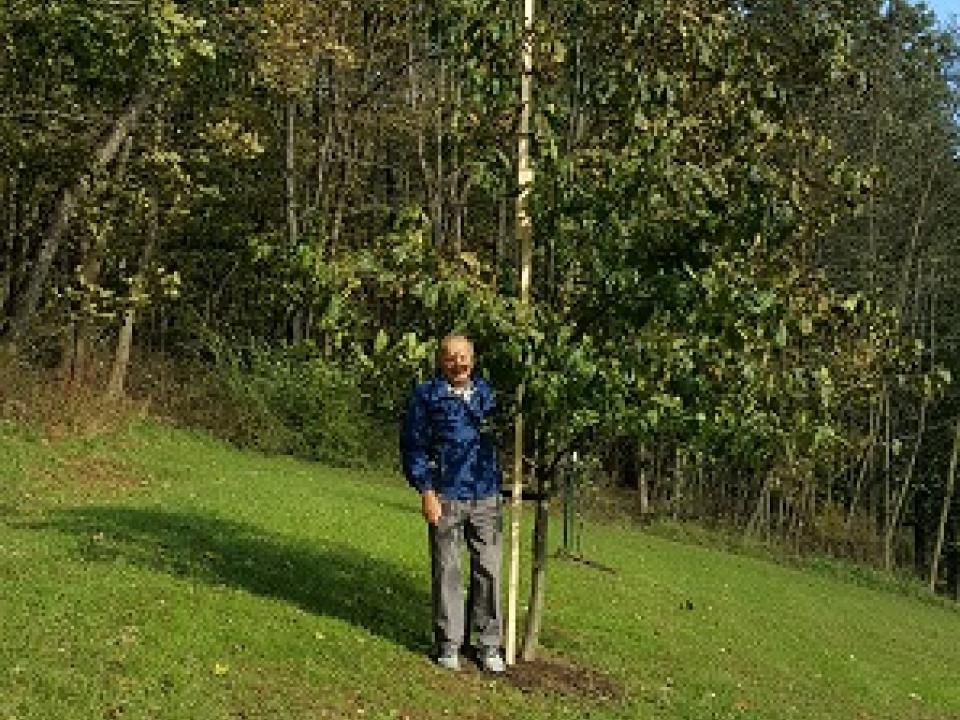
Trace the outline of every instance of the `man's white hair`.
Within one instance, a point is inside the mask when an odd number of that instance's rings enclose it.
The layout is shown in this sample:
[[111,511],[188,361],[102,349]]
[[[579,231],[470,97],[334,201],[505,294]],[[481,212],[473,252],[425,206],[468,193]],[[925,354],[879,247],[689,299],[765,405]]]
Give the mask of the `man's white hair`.
[[472,340],[466,336],[462,334],[451,333],[444,337],[440,342],[439,349],[441,353],[454,343],[461,342],[466,343],[473,354],[474,346]]

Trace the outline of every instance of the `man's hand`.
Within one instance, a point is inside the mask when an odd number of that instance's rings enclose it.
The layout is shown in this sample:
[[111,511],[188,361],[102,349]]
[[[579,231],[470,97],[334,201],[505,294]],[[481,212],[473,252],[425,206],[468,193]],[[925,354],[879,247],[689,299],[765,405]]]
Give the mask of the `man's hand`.
[[425,520],[431,525],[437,526],[442,513],[441,504],[436,492],[432,490],[428,490],[421,495],[422,514]]

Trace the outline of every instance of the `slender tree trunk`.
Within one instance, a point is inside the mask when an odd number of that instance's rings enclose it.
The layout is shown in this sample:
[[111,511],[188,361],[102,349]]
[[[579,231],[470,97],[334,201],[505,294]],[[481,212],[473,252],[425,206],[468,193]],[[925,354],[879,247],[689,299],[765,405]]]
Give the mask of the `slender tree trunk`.
[[[331,202],[330,198],[332,190],[330,184],[331,169],[336,161],[334,156],[337,130],[337,82],[336,69],[333,61],[327,61],[325,75],[327,82],[326,92],[329,97],[324,136],[323,141],[318,150],[316,179],[317,193],[314,202],[318,226],[318,232],[324,243],[329,239],[330,229]],[[323,88],[318,88],[317,96],[318,110],[323,104]]]
[[[118,333],[117,344],[107,389],[107,395],[114,400],[124,396],[132,348],[136,311],[135,307],[129,307],[124,314],[124,319]],[[159,191],[155,191],[151,205],[148,231],[139,260],[138,271],[143,274],[147,271],[156,247],[159,241],[160,209]]]
[[296,124],[297,104],[295,100],[289,98],[285,107],[285,201],[285,210],[287,229],[287,241],[290,248],[294,248],[298,241],[298,227],[296,189]]
[[933,552],[931,558],[929,581],[930,592],[935,592],[939,571],[939,563],[943,549],[949,515],[954,493],[958,456],[960,452],[960,421],[957,421],[956,429],[944,494],[944,498]]
[[460,136],[460,124],[458,119],[462,103],[462,82],[458,67],[455,62],[450,72],[451,78],[452,111],[451,128],[452,162],[450,186],[450,193],[452,217],[452,256],[457,259],[463,251],[463,239],[464,209],[469,183],[463,176],[464,170],[462,163],[463,147]]
[[927,529],[930,495],[924,483],[918,483],[913,494],[912,501],[913,556],[912,560],[915,572],[918,577],[925,577],[928,571],[927,563],[929,558],[928,551],[929,543]]
[[637,474],[639,509],[641,519],[645,519],[649,515],[650,509],[649,480],[649,476],[648,459],[646,449],[642,442],[637,445]]
[[[890,394],[884,389],[880,396],[879,415],[870,419],[873,426],[873,431],[879,429],[879,423],[883,422],[885,442],[883,446],[884,452],[883,480],[882,489],[882,511],[880,515],[884,532],[891,515],[891,508],[893,489],[892,464],[892,423]],[[873,459],[873,450],[871,449],[870,477],[874,478],[876,474]]]
[[496,239],[494,267],[495,278],[494,285],[500,291],[500,279],[502,275],[506,260],[506,250],[508,230],[508,211],[507,196],[505,191],[501,191],[498,202],[498,230]]
[[[434,196],[438,193],[439,177],[434,178],[431,163],[427,156],[426,123],[425,113],[423,109],[423,85],[419,64],[415,61],[418,54],[417,43],[420,34],[415,20],[411,20],[410,36],[408,46],[408,71],[410,108],[416,121],[416,157],[424,193],[424,207],[430,218],[434,242],[436,243],[439,231]],[[415,15],[420,16],[423,12],[423,5],[418,3]]]
[[[296,122],[298,107],[296,100],[288,99],[285,108],[285,209],[287,229],[287,241],[290,252],[295,252],[299,242],[299,227],[296,174]],[[302,300],[295,299],[290,310],[290,337],[294,343],[299,343],[303,338],[304,313]]]
[[[64,345],[62,363],[62,376],[70,382],[83,382],[94,380],[90,371],[90,359],[94,342],[92,335],[94,327],[91,321],[81,317],[71,323],[67,339]],[[99,284],[102,270],[105,245],[103,239],[96,239],[91,242],[83,242],[81,253],[81,273],[85,284],[91,287]],[[133,136],[128,136],[123,144],[123,148],[117,161],[115,176],[118,185],[123,182],[133,145]]]
[[[93,328],[90,321],[81,317],[71,322],[67,339],[63,346],[62,377],[70,383],[83,383],[92,379],[91,356],[94,343],[92,335]],[[84,256],[81,272],[84,282],[90,286],[99,284],[102,266],[101,247],[88,247],[84,248]]]
[[17,189],[17,172],[11,168],[6,176],[4,184],[3,203],[4,214],[3,221],[4,241],[2,251],[2,268],[0,268],[0,316],[5,315],[4,311],[11,296],[14,281],[16,240],[18,234],[16,205]]
[[893,425],[892,402],[892,391],[884,384],[881,400],[884,420],[884,465],[883,469],[884,475],[884,523],[889,515],[893,482]]
[[747,524],[745,532],[747,536],[752,536],[756,534],[757,530],[761,523],[766,517],[769,523],[769,504],[773,479],[773,474],[771,470],[766,475],[755,506],[752,514]]
[[923,224],[926,218],[927,207],[934,182],[939,171],[939,164],[934,163],[930,170],[928,179],[920,198],[910,237],[910,242],[900,275],[900,285],[898,291],[897,302],[898,316],[903,318],[909,293],[910,276],[918,249]]
[[884,537],[884,566],[887,571],[892,570],[893,564],[894,542],[904,502],[910,490],[917,460],[925,429],[928,399],[924,398],[921,402],[917,436],[909,464],[900,490],[896,495],[896,499],[890,515],[888,519]]
[[869,468],[874,446],[876,442],[879,425],[874,420],[872,405],[871,400],[870,423],[870,433],[864,452],[856,482],[851,499],[851,503],[848,512],[845,527],[849,531],[856,516],[866,476]]
[[674,483],[672,503],[672,516],[674,521],[678,521],[682,513],[681,505],[684,498],[684,490],[686,475],[686,457],[684,451],[677,447],[675,458]]
[[131,352],[136,311],[130,307],[124,314],[124,320],[119,331],[115,355],[107,390],[108,397],[115,399],[122,397],[125,391],[126,378]]
[[438,248],[442,246],[446,230],[444,220],[444,160],[443,156],[444,134],[444,109],[445,95],[444,90],[446,62],[442,57],[439,61],[439,77],[436,85],[437,91],[435,114],[435,150],[434,189],[432,205],[434,245]]
[[541,473],[537,473],[538,479],[538,496],[534,519],[533,542],[533,560],[531,572],[531,587],[521,655],[523,661],[528,662],[536,659],[540,632],[542,625],[545,601],[548,537],[549,508],[546,483]]
[[25,289],[17,302],[9,323],[0,325],[0,338],[14,345],[28,330],[33,320],[52,264],[62,239],[68,228],[79,205],[89,192],[91,185],[91,177],[102,171],[119,153],[125,140],[134,130],[141,116],[150,103],[150,95],[143,93],[134,98],[123,114],[119,116],[96,150],[88,172],[71,185],[64,188],[56,201],[50,222],[44,234]]
[[329,253],[332,258],[339,249],[346,209],[347,197],[352,179],[351,172],[351,134],[348,128],[344,128],[341,134],[341,143],[340,182],[336,192],[330,239]]

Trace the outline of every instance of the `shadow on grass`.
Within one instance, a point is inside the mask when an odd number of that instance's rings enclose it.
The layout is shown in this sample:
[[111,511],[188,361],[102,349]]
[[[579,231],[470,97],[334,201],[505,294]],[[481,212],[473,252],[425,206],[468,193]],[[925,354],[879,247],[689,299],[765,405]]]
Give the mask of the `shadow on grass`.
[[[421,513],[419,505],[410,502],[406,503],[388,500],[378,499],[373,501],[380,507],[404,514],[417,516],[419,518]],[[419,503],[419,498],[413,502]]]
[[410,571],[342,544],[305,543],[267,532],[257,526],[208,515],[147,508],[99,506],[70,509],[29,526],[34,529],[53,530],[77,537],[79,554],[88,562],[109,562],[121,560],[179,577],[241,589],[259,595],[289,602],[317,615],[335,616],[415,651],[424,652],[430,647],[429,587],[410,575]]

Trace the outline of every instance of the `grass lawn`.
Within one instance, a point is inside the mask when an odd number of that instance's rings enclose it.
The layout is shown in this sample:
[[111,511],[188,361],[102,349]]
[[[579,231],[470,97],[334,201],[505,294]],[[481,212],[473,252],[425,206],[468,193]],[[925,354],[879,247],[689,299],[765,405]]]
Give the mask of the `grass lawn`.
[[[583,550],[612,571],[560,560],[551,563],[543,643],[549,663],[498,680],[472,671],[454,675],[435,669],[424,656],[429,646],[429,592],[425,532],[415,495],[395,477],[331,469],[302,462],[239,452],[201,436],[147,424],[108,437],[46,444],[6,425],[0,431],[0,720],[340,718],[564,718],[955,720],[960,717],[960,610],[850,583],[830,576],[671,541],[615,526],[587,526]],[[575,678],[577,689],[560,689],[567,674]]]

